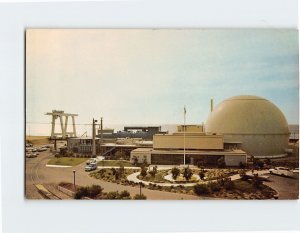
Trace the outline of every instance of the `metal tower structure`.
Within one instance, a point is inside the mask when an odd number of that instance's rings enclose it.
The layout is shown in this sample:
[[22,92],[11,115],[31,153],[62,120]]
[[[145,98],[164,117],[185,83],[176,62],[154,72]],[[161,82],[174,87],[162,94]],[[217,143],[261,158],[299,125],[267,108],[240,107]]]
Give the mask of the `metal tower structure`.
[[[76,137],[75,117],[76,116],[78,116],[78,114],[65,113],[64,111],[60,110],[51,110],[53,111],[49,113],[49,112],[44,115],[51,115],[52,117],[52,123],[51,138],[57,138],[55,137],[60,136],[63,138],[61,139],[66,139],[67,136],[72,137]],[[60,120],[60,124],[61,132],[57,133],[55,133],[55,123],[57,118],[61,119]],[[68,120],[69,116],[70,118],[71,116],[72,120],[73,131],[68,132],[67,130]]]

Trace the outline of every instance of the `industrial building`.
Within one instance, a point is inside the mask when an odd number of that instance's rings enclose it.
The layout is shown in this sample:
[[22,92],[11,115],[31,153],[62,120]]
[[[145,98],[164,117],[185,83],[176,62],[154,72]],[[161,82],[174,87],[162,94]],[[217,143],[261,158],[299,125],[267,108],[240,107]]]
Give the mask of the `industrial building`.
[[186,164],[199,165],[216,165],[219,159],[224,159],[225,164],[228,166],[239,166],[240,163],[247,164],[247,155],[243,150],[239,149],[240,145],[232,143],[230,145],[225,145],[223,135],[219,134],[207,134],[203,132],[194,132],[191,131],[187,132],[177,132],[173,134],[159,135],[161,134],[154,135],[153,140],[153,148],[138,148],[132,151],[130,158],[132,163],[137,159],[140,164],[145,161],[150,164],[165,165],[178,165],[186,163]]
[[[79,137],[75,138],[68,138],[67,141],[67,145],[68,151],[70,151],[76,153],[90,154],[92,153],[93,143],[93,138],[91,137]],[[101,152],[100,151],[100,145],[101,139],[99,138],[95,138],[96,150],[97,153]]]
[[[114,132],[114,130],[112,129],[103,129],[103,130],[102,134],[104,139],[108,139],[127,138],[141,138],[144,140],[152,140],[154,134],[165,134],[169,132],[163,131],[161,130],[161,126],[125,126],[123,131]],[[98,137],[102,136],[101,135],[101,129],[99,129],[98,132]]]
[[224,135],[224,143],[237,142],[241,143],[241,147],[249,156],[260,157],[276,157],[285,156],[288,145],[290,134],[287,121],[285,117],[279,108],[269,101],[263,98],[255,96],[243,95],[245,96],[236,96],[223,101],[212,111],[207,121],[206,128],[206,132],[220,134]]

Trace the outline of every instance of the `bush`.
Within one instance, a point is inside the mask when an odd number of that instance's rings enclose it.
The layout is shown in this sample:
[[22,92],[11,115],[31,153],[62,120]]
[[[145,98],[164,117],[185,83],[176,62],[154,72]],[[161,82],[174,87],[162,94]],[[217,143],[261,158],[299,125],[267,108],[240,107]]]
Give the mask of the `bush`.
[[210,189],[208,185],[209,184],[198,184],[194,186],[194,191],[197,195],[208,194],[210,193]]
[[205,175],[204,169],[201,169],[199,172],[199,177],[202,181],[204,179]]
[[261,179],[259,179],[258,174],[254,174],[252,181],[252,184],[254,188],[259,189],[260,189],[263,183]]
[[155,177],[155,176],[157,173],[157,166],[154,166],[150,172],[149,170],[149,174],[153,177]]
[[176,167],[173,167],[175,168],[172,168],[171,173],[172,173],[172,177],[175,181],[177,178],[180,174],[180,170]]
[[123,190],[125,191],[120,192],[119,197],[120,199],[125,200],[130,200],[131,198],[130,194],[127,190]]
[[217,161],[217,164],[218,168],[225,168],[226,166],[225,160],[224,157],[220,157]]
[[142,165],[140,174],[143,178],[144,177],[147,175],[147,169],[144,165],[143,167]]
[[184,168],[183,172],[183,176],[187,181],[190,180],[193,174],[192,170],[188,167],[187,167],[185,168]]
[[239,168],[244,169],[246,166],[246,164],[242,162],[239,163]]
[[138,162],[138,158],[135,156],[133,156],[132,159],[134,165],[137,166]]
[[212,192],[216,192],[221,190],[221,187],[219,183],[215,182],[209,182],[208,185],[210,189]]
[[97,197],[98,195],[102,193],[103,189],[100,185],[92,185],[92,186],[88,188],[88,197],[93,198]]
[[145,195],[141,194],[142,195],[136,194],[133,199],[136,200],[146,200],[147,198]]
[[264,166],[264,162],[259,159],[254,159],[254,166],[258,168],[263,168]]
[[83,197],[87,197],[88,195],[88,187],[81,187],[79,188],[78,188],[75,194],[74,199],[82,199]]

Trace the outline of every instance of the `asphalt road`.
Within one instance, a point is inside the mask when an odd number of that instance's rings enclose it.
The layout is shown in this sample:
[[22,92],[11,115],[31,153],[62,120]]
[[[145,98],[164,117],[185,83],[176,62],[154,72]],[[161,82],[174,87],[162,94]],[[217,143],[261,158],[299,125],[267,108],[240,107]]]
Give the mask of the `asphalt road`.
[[278,199],[286,200],[289,199],[298,199],[299,195],[299,176],[296,178],[282,177],[277,175],[271,174],[270,173],[269,178],[270,182],[264,182],[265,185],[267,185],[278,192]]
[[[66,168],[46,167],[48,160],[53,157],[48,150],[44,152],[42,152],[35,158],[26,159],[26,197],[29,199],[40,199],[42,198],[34,187],[34,184],[42,184],[49,187],[49,186],[57,184],[61,182],[68,182],[73,183],[73,170],[77,171],[76,172],[76,184],[82,186],[96,184],[101,185],[104,189],[105,192],[116,191],[121,191],[126,190],[130,192],[132,196],[139,194],[140,190],[139,187],[124,186],[124,185],[108,182],[96,179],[89,176],[87,172],[84,171],[85,163],[72,167]],[[183,199],[187,200],[204,199],[208,198],[201,198],[193,195],[181,194],[146,189],[142,189],[142,193],[147,196],[147,199],[156,200],[178,200]]]

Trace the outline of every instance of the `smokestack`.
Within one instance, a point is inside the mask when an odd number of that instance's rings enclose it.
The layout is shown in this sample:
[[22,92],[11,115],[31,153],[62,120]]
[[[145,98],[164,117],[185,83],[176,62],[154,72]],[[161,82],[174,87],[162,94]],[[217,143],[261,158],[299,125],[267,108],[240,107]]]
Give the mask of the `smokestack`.
[[213,110],[213,99],[211,97],[210,104],[210,109],[212,113]]

